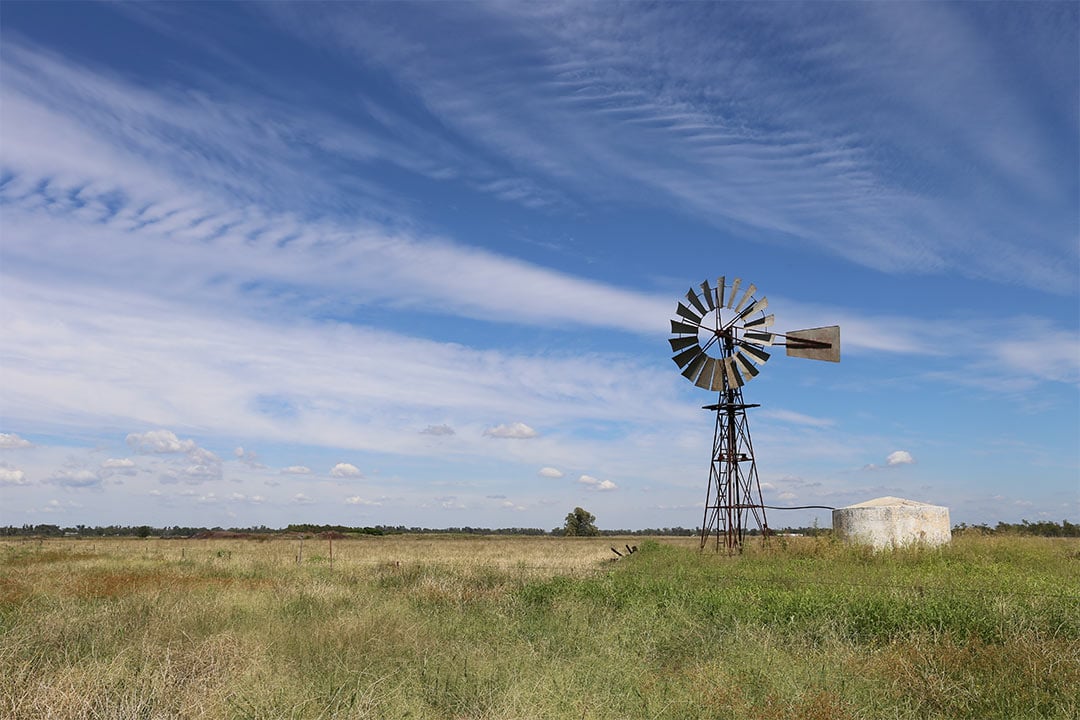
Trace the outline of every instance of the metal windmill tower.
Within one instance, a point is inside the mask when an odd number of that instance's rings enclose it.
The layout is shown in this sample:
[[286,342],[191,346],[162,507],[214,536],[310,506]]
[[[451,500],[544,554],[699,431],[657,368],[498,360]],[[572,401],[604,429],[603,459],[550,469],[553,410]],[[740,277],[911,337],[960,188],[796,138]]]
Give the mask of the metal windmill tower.
[[713,289],[707,280],[701,283],[700,292],[691,287],[686,294],[687,303],[679,302],[675,311],[679,318],[671,321],[673,359],[685,377],[698,387],[718,393],[717,402],[702,408],[715,413],[715,425],[704,517],[701,529],[700,547],[704,548],[714,534],[717,551],[722,545],[730,553],[741,550],[750,519],[767,536],[766,506],[763,499],[746,414],[746,409],[760,406],[744,402],[742,386],[759,374],[759,369],[771,356],[765,347],[784,346],[788,356],[835,362],[840,360],[839,325],[780,333],[771,332],[774,316],[765,314],[768,304],[767,298],[756,299],[756,285],[743,288],[741,279],[735,278],[729,287],[721,275]]

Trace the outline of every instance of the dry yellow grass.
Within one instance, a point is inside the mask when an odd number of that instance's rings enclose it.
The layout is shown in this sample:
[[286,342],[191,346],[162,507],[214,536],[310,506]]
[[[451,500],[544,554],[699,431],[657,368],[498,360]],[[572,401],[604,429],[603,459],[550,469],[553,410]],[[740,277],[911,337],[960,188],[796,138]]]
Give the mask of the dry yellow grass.
[[[1074,691],[1080,683],[1080,601],[1075,572],[1080,545],[1035,539],[961,538],[947,549],[882,556],[811,538],[752,548],[741,559],[696,553],[696,538],[670,538],[644,546],[642,539],[405,535],[335,540],[332,568],[328,540],[305,540],[300,564],[298,539],[226,540],[95,539],[0,542],[0,717],[6,720],[288,718],[639,718],[905,718],[1074,718],[1080,709]],[[609,547],[642,544],[643,551],[617,562]]]

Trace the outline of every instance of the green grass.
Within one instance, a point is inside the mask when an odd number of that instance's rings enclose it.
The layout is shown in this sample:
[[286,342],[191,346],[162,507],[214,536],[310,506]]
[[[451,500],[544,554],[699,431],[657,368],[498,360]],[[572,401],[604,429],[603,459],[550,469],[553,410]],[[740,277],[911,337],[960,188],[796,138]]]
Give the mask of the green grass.
[[283,541],[57,541],[0,545],[0,717],[27,718],[1080,718],[1080,544],[1072,540],[961,536],[950,547],[877,554],[814,538],[787,540],[735,557],[699,553],[687,542],[644,542],[639,553],[612,563],[607,545],[623,541],[566,539],[372,538],[335,542],[333,568],[321,548],[305,547],[305,563],[296,564],[294,543]]

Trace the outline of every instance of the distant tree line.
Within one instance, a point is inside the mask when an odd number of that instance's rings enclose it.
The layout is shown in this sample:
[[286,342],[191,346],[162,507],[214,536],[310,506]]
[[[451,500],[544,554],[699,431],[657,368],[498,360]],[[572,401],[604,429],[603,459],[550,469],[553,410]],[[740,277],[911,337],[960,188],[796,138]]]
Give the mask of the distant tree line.
[[[470,527],[430,528],[380,525],[363,527],[339,525],[293,524],[278,529],[262,526],[221,528],[210,527],[127,525],[91,526],[84,525],[62,526],[51,524],[26,524],[19,526],[0,526],[0,537],[59,537],[70,536],[93,537],[144,537],[187,538],[210,532],[232,532],[255,536],[288,533],[317,534],[327,532],[374,535],[411,534],[535,535],[566,535],[566,525],[548,531],[538,528],[498,528]],[[954,532],[979,532],[985,534],[1014,534],[1053,537],[1080,537],[1080,524],[1064,520],[1059,523],[1048,521],[1031,522],[1024,520],[1020,523],[999,522],[995,525],[961,523],[953,528]],[[675,536],[688,537],[700,534],[700,528],[670,527],[632,530],[620,529],[602,530],[587,521],[582,534],[592,534],[595,528],[595,536]],[[821,535],[831,533],[829,528],[801,527],[771,530],[777,534]],[[748,530],[750,536],[761,535],[758,529]]]
[[1020,523],[1014,523],[998,522],[995,526],[991,527],[985,524],[969,525],[962,523],[953,528],[955,532],[974,531],[989,534],[1011,534],[1032,535],[1050,537],[1080,537],[1080,525],[1064,520],[1059,524],[1051,521],[1041,521],[1033,523],[1023,519]]

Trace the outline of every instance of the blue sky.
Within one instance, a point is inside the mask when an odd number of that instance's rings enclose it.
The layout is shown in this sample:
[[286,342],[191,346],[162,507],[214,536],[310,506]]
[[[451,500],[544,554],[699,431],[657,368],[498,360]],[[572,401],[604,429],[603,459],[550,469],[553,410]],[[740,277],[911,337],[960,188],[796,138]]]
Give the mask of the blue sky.
[[[556,527],[576,504],[594,511],[602,528],[693,527],[701,523],[713,419],[701,407],[715,398],[685,381],[669,358],[668,321],[688,288],[723,274],[757,284],[781,330],[841,325],[843,362],[816,363],[776,354],[745,392],[764,495],[770,504],[840,506],[890,494],[948,506],[954,523],[1080,518],[1080,58],[1077,3],[620,4],[616,3],[94,4],[5,2],[0,9],[0,523],[242,525],[302,522],[423,526]],[[770,525],[830,524],[828,512],[771,512]]]

